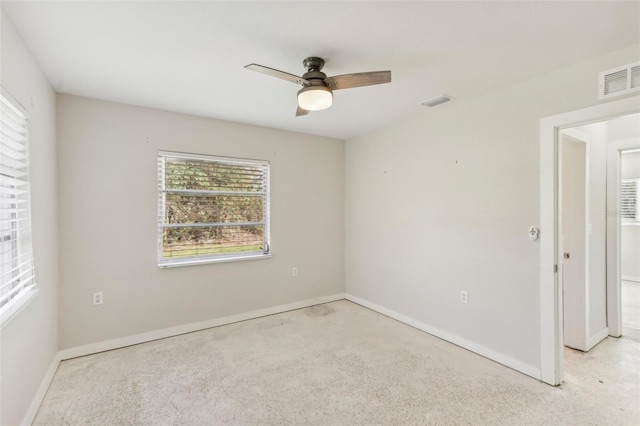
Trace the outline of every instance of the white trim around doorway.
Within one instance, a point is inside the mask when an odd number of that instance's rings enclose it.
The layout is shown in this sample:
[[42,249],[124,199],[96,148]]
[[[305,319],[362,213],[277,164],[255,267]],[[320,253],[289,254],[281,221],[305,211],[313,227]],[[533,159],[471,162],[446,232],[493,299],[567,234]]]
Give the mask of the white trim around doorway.
[[547,117],[540,120],[540,223],[541,227],[540,242],[540,325],[541,381],[553,385],[559,385],[563,379],[562,290],[557,278],[557,270],[559,262],[558,251],[558,133],[561,129],[598,122],[617,117],[640,112],[640,104],[638,96],[626,98],[578,110]]

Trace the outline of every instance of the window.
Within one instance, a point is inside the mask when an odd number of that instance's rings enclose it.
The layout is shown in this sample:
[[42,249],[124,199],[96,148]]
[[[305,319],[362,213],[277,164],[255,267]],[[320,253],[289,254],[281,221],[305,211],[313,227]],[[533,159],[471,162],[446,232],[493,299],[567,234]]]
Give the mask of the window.
[[11,98],[3,92],[0,96],[0,324],[4,324],[37,293],[35,280],[31,236],[30,204],[29,199],[26,116]]
[[640,207],[638,204],[638,196],[640,192],[640,179],[626,179],[621,181],[620,194],[620,209],[622,222],[640,222]]
[[269,256],[269,163],[265,161],[238,159],[159,151],[158,156],[158,264],[162,267],[265,257]]

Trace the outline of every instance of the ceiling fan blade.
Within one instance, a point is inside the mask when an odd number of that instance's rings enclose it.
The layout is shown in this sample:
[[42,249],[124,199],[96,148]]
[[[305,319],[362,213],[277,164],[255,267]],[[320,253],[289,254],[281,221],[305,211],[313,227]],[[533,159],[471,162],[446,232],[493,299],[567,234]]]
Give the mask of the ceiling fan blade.
[[309,81],[301,77],[278,70],[257,64],[248,64],[245,68],[265,74],[292,82],[298,84],[306,86],[311,84]]
[[309,113],[309,111],[304,109],[299,106],[298,105],[296,113],[296,117],[308,115]]
[[374,72],[368,72],[349,74],[340,75],[326,78],[325,82],[330,89],[335,90],[345,89],[373,85],[382,84],[391,82],[391,71],[376,71]]

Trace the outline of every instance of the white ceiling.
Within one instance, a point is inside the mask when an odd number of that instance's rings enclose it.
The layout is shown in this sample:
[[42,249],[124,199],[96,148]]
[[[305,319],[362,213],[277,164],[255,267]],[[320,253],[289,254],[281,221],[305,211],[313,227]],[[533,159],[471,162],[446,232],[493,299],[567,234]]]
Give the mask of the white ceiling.
[[[311,2],[173,1],[109,2],[83,1],[2,1],[2,5],[58,92],[345,139],[356,136],[424,110],[420,102],[443,93],[462,99],[476,96],[552,70],[640,42],[640,2],[520,2],[415,2],[315,1]],[[295,118],[297,85],[242,68],[253,62],[300,75],[304,72],[301,61],[308,56],[321,56],[327,61],[324,70],[328,76],[354,72],[392,70],[392,84],[336,91],[333,106],[328,110]],[[594,74],[594,94],[598,79]]]

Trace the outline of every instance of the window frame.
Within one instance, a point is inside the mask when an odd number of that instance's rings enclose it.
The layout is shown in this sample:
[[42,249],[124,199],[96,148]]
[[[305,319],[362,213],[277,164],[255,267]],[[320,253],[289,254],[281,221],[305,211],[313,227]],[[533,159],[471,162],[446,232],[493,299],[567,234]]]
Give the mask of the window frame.
[[[0,171],[0,179],[5,178],[5,193],[10,193],[6,189],[17,191],[13,197],[21,200],[20,207],[24,211],[12,213],[10,218],[0,218],[0,229],[4,229],[0,234],[14,234],[5,241],[14,240],[11,249],[7,251],[13,253],[7,257],[8,261],[0,260],[0,277],[5,278],[8,274],[13,277],[4,285],[11,285],[14,281],[20,284],[8,288],[10,293],[5,300],[5,295],[0,294],[0,302],[5,303],[0,306],[0,329],[9,323],[18,313],[24,309],[39,292],[36,279],[33,246],[30,170],[30,157],[29,152],[30,144],[28,127],[29,117],[26,109],[3,88],[0,88],[0,103],[4,104],[9,111],[8,120],[13,121],[13,125],[19,125],[24,135],[24,141],[16,141],[13,136],[7,135],[4,142],[10,150],[12,145],[22,145],[18,150],[23,150],[24,159],[16,161],[23,163],[22,167],[3,165],[6,169]],[[6,202],[4,209],[17,209],[18,204]],[[10,124],[5,124],[5,113],[1,113],[0,122],[10,128]],[[15,168],[17,170],[24,169],[18,173],[24,175],[19,177],[10,171]],[[20,289],[12,295],[14,289]],[[11,226],[5,229],[6,225]],[[0,164],[4,164],[1,159]]]
[[[157,215],[157,263],[160,268],[164,268],[248,260],[270,258],[271,254],[270,241],[270,162],[266,160],[249,159],[180,152],[157,150],[157,176],[158,206]],[[165,187],[166,175],[164,165],[167,158],[204,161],[214,164],[238,165],[252,167],[261,167],[263,176],[263,189],[262,193],[263,205],[263,243],[261,252],[199,255],[187,257],[167,258],[163,257],[164,229],[168,227],[165,221],[166,194],[173,191]]]

